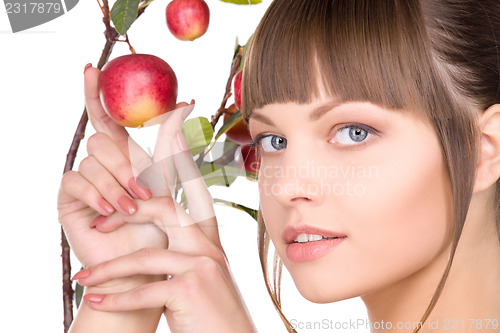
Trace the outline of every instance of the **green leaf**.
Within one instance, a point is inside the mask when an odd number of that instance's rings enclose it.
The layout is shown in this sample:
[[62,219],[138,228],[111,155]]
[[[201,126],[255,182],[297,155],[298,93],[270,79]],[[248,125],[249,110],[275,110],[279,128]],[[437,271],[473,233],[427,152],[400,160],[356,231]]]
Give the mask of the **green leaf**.
[[224,2],[231,3],[241,5],[246,5],[257,4],[262,2],[262,0],[220,0]]
[[254,209],[247,207],[243,205],[228,201],[221,199],[214,198],[212,202],[217,203],[227,206],[232,207],[245,212],[249,214],[250,216],[256,220],[257,220],[258,211]]
[[236,124],[236,123],[242,119],[241,112],[239,109],[238,111],[231,115],[226,122],[224,122],[223,126],[220,128],[215,137],[215,140],[217,140],[221,135],[225,133]]
[[[207,163],[200,168],[200,172],[207,187],[214,186],[223,186],[228,187],[235,181],[238,176],[244,176],[244,171],[235,167],[220,165],[213,163]],[[187,203],[184,190],[181,194],[181,202],[184,204]]]
[[187,120],[183,125],[182,132],[185,136],[187,145],[193,156],[198,154],[202,152],[210,143],[213,137],[214,132],[212,127],[210,123],[207,118],[203,117],[198,117]]
[[240,63],[239,70],[240,72],[243,68],[243,66],[245,61],[245,57],[252,38],[253,36],[253,34],[252,34],[247,41],[248,42],[244,45],[239,45],[238,37],[236,41],[235,52],[233,59],[233,62],[239,52],[239,48],[243,48],[243,52]]
[[137,17],[140,0],[117,0],[114,4],[110,12],[110,15],[115,28],[122,36],[126,34],[127,31],[130,27]]
[[75,299],[77,308],[79,308],[79,307],[81,303],[82,297],[83,297],[84,287],[77,283],[76,282],[75,291]]
[[234,181],[238,176],[245,176],[245,171],[233,166],[217,164],[218,163],[207,163],[200,168],[200,172],[204,179],[207,186],[217,185],[229,187]]

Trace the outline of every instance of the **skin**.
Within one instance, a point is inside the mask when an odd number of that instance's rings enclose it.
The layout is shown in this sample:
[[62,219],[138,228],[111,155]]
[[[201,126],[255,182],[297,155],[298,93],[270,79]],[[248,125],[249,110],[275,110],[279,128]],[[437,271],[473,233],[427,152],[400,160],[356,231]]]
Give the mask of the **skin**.
[[[366,304],[371,322],[417,322],[425,311],[448,261],[451,229],[450,214],[450,192],[439,142],[433,129],[428,122],[411,113],[385,109],[367,102],[338,104],[328,98],[322,97],[309,104],[270,104],[252,112],[249,122],[250,132],[254,139],[260,134],[274,135],[287,139],[286,146],[271,147],[271,137],[260,141],[261,167],[259,175],[260,201],[264,220],[274,246],[301,294],[310,301],[324,303],[360,296]],[[445,319],[462,318],[466,321],[471,318],[500,318],[500,303],[494,296],[500,294],[500,251],[492,204],[494,180],[498,179],[498,168],[489,167],[488,177],[479,169],[478,181],[484,185],[476,187],[469,214],[452,271],[444,292],[429,321],[441,320],[439,328],[443,328]],[[286,256],[286,244],[282,237],[283,228],[303,223],[348,236],[334,250],[319,258],[303,262],[294,262]],[[352,123],[366,125],[377,130],[361,143],[356,143],[341,129],[343,125]],[[498,142],[498,120],[490,128],[490,137],[483,136],[482,152],[487,149],[492,157],[499,153],[496,145],[483,142]],[[321,165],[330,170],[346,171],[324,177],[317,175]],[[310,122],[309,113],[318,108],[328,111],[320,118]],[[298,179],[291,172],[276,174],[284,166],[303,172]],[[437,332],[425,327],[420,332]],[[358,192],[350,184],[357,184]]]
[[[450,239],[450,193],[438,140],[429,124],[411,113],[387,110],[369,103],[332,104],[330,98],[321,98],[310,104],[273,104],[254,111],[249,124],[253,139],[263,133],[277,135],[287,139],[287,146],[278,152],[262,152],[259,182],[262,209],[272,241],[303,296],[314,302],[331,302],[360,295],[366,304],[371,323],[412,323],[418,320],[426,308],[447,262]],[[203,181],[183,183],[192,213],[180,213],[166,195],[156,195],[131,185],[130,142],[125,131],[106,117],[97,95],[98,70],[88,69],[85,82],[87,105],[92,123],[97,132],[90,141],[88,162],[81,164],[78,172],[68,173],[64,176],[59,197],[59,216],[73,249],[87,269],[73,277],[85,286],[85,301],[79,310],[71,330],[89,332],[154,332],[161,313],[165,315],[173,332],[198,332],[213,328],[213,332],[255,332],[233,280],[219,240],[214,216],[196,224],[213,209]],[[496,228],[494,195],[496,182],[500,175],[500,105],[493,105],[479,119],[481,137],[480,156],[473,196],[464,230],[449,277],[442,295],[428,322],[439,324],[438,329],[425,326],[420,332],[478,332],[477,320],[500,319],[500,247]],[[288,260],[281,234],[285,226],[301,222],[341,233],[346,236],[343,242],[325,256],[299,263]],[[164,143],[154,154],[174,154],[174,166],[183,180],[183,172],[196,170],[192,158],[183,147],[181,135],[172,135],[180,122],[167,121],[159,132],[159,141]],[[344,128],[354,123],[375,129],[365,142],[348,146],[349,138]],[[311,172],[311,167],[336,166],[337,175],[321,178]],[[330,187],[355,193],[312,191],[321,181],[342,187]],[[298,179],[272,173],[282,166],[302,172]],[[444,324],[453,325],[452,319],[464,320],[466,327],[453,330],[444,328]],[[322,120],[309,121],[309,113],[321,105]],[[124,208],[120,203],[122,196],[128,196],[133,203]],[[273,185],[288,190],[284,192],[268,192]],[[491,327],[481,327],[480,332],[495,332]],[[180,229],[172,221],[190,225]],[[107,216],[97,224],[94,218],[100,215]],[[261,120],[263,115],[274,124],[270,125]],[[356,192],[352,184],[361,186],[362,192]],[[270,147],[262,141],[262,149]],[[409,332],[394,329],[390,332]],[[383,328],[371,332],[384,332]]]

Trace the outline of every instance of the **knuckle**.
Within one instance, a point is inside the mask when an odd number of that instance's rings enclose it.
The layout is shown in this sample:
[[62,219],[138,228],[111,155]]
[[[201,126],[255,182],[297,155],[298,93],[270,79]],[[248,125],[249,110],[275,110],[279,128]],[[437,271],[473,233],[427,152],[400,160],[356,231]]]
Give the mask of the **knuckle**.
[[115,183],[106,181],[101,185],[100,186],[99,190],[101,193],[105,193],[108,194],[113,197],[118,197],[121,193],[121,192],[118,185]]
[[216,275],[220,273],[220,269],[219,264],[214,258],[207,256],[201,256],[196,258],[196,269],[201,272],[202,275],[207,275],[207,274],[211,276]]
[[100,147],[102,147],[104,142],[108,139],[108,137],[105,133],[97,132],[88,138],[87,143],[87,151],[90,153],[97,151]]
[[119,163],[116,167],[116,174],[119,175],[124,175],[128,176],[131,172],[131,168],[130,164],[123,162],[124,163]]
[[169,210],[173,210],[175,209],[174,204],[173,198],[170,196],[164,196],[159,200],[161,200],[161,204],[164,209]]
[[121,311],[123,307],[123,301],[121,300],[123,296],[118,294],[114,295],[112,294],[108,294],[110,295],[106,295],[105,300],[107,308],[113,311]]
[[226,264],[226,259],[220,248],[219,248],[212,243],[209,245],[211,245],[206,251],[206,255],[212,258],[212,260],[220,266],[225,266]]
[[66,190],[72,183],[73,185],[78,176],[78,174],[76,171],[70,170],[71,171],[67,171],[63,176],[61,180],[61,188],[64,190]]
[[154,249],[150,248],[143,248],[135,252],[136,259],[139,264],[152,257],[156,251]]
[[193,296],[198,296],[202,290],[203,278],[197,272],[191,271],[186,273],[182,276],[182,280],[178,282],[180,283],[179,289],[183,291],[183,295],[186,297]]
[[134,304],[142,304],[144,299],[147,297],[147,289],[143,287],[139,287],[139,288],[133,290],[130,295],[131,301]]
[[87,156],[80,162],[79,167],[79,171],[85,170],[91,168],[94,164],[95,166],[96,158],[90,155],[88,156]]
[[175,212],[175,206],[172,197],[168,196],[158,197],[159,216],[155,216],[160,219],[162,218],[169,215],[173,212]]

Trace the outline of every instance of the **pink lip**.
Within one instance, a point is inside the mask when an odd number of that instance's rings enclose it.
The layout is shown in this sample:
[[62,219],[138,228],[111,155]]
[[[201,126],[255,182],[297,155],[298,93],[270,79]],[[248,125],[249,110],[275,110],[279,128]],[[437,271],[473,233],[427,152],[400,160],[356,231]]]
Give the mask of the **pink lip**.
[[[321,229],[307,225],[300,225],[296,226],[287,226],[283,231],[282,238],[286,245],[286,254],[288,259],[293,262],[301,262],[310,261],[321,257],[329,253],[341,243],[347,236],[344,234],[332,231]],[[297,243],[293,241],[298,235],[303,233],[320,235],[331,239],[325,239],[318,241],[302,243]]]

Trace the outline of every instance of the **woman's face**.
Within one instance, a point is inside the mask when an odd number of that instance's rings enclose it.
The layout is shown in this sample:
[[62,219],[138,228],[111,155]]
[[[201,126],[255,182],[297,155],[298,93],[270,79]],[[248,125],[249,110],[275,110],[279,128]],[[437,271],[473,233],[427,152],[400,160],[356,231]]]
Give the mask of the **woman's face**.
[[249,121],[251,136],[259,141],[261,156],[259,183],[261,207],[267,229],[278,253],[302,295],[313,302],[330,302],[371,293],[399,282],[429,265],[444,253],[448,244],[450,205],[449,188],[439,142],[433,129],[428,123],[408,112],[393,111],[365,102],[339,104],[327,99],[320,99],[311,104],[272,104],[253,111]]

